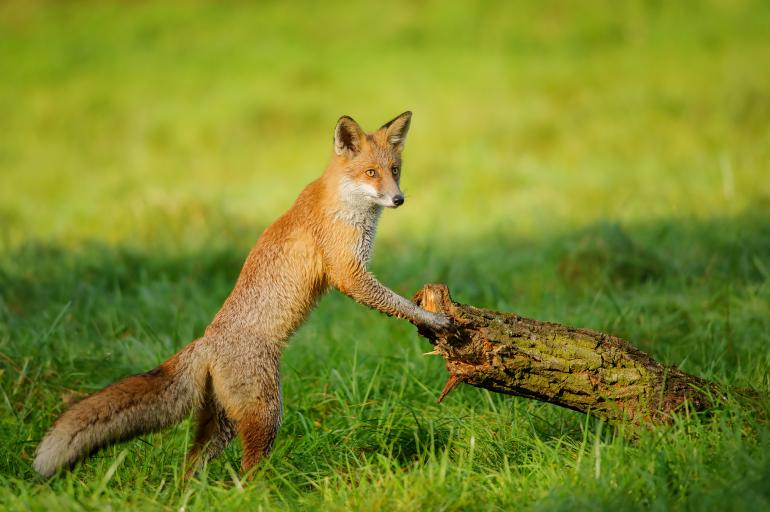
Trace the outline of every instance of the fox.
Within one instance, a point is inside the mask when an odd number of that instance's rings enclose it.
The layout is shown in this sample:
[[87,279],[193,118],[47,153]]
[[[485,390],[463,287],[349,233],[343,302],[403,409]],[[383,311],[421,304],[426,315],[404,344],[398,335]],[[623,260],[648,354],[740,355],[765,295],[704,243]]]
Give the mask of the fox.
[[155,369],[120,380],[74,404],[58,418],[37,446],[33,468],[46,479],[107,445],[165,428],[194,415],[195,431],[185,462],[188,478],[200,465],[217,457],[237,435],[243,447],[241,469],[246,474],[271,452],[282,420],[282,396],[279,364],[282,351],[319,299],[329,288],[335,288],[359,303],[394,317],[407,319],[418,327],[440,332],[451,328],[451,319],[444,314],[428,312],[385,286],[368,270],[377,224],[384,208],[399,208],[406,201],[400,187],[403,151],[413,112],[405,111],[369,134],[350,116],[341,116],[334,129],[332,155],[322,175],[304,188],[288,211],[264,230],[249,253],[233,289],[200,338],[194,340]]

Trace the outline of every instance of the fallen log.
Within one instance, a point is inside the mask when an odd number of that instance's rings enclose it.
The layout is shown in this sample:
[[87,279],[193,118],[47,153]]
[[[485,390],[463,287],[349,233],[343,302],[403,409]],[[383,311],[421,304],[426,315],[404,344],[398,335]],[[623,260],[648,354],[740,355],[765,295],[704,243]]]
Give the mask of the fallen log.
[[415,295],[414,302],[429,311],[446,313],[454,320],[455,328],[450,332],[436,332],[420,328],[418,332],[434,345],[433,354],[444,356],[449,378],[439,398],[439,402],[458,384],[463,383],[501,393],[535,399],[599,417],[611,423],[633,423],[639,425],[663,424],[670,421],[674,412],[704,411],[725,400],[726,395],[719,385],[660,363],[620,338],[595,331],[525,318],[513,313],[503,313],[453,302],[446,285],[426,285]]

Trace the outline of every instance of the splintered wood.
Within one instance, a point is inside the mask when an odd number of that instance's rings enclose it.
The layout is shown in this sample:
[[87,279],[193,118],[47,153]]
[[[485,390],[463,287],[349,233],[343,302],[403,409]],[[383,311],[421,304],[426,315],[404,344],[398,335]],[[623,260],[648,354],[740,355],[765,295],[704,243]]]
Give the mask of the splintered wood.
[[716,384],[659,363],[622,339],[599,332],[529,319],[512,313],[503,313],[455,303],[445,285],[426,285],[416,294],[414,301],[426,310],[448,314],[456,326],[451,332],[435,332],[423,329],[418,331],[436,347],[429,354],[441,355],[445,359],[449,379],[439,397],[439,403],[459,382],[497,392],[539,400],[603,418],[612,423],[626,422],[651,425],[669,422],[674,411],[702,411],[726,399]]

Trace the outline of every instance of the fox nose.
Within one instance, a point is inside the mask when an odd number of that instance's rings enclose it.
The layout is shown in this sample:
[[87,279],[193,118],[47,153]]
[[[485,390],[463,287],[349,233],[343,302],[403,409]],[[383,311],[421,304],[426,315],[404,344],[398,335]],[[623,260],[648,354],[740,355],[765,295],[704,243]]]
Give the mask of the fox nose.
[[403,195],[399,194],[395,196],[394,196],[392,200],[394,205],[397,206],[401,206],[405,201]]

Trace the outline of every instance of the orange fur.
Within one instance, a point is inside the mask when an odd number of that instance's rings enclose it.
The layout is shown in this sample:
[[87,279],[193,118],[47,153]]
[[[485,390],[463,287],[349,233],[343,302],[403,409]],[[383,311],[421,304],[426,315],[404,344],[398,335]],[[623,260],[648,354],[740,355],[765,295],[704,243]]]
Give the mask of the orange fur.
[[367,269],[377,223],[383,207],[396,207],[403,203],[400,182],[401,153],[412,115],[407,111],[368,135],[351,118],[344,116],[336,123],[333,156],[323,175],[304,189],[291,208],[264,231],[250,252],[234,288],[204,334],[156,370],[118,382],[76,404],[59,418],[38,447],[34,468],[47,477],[105,444],[176,423],[194,410],[199,425],[188,458],[191,466],[217,456],[238,432],[244,446],[243,469],[247,470],[269,453],[281,422],[280,356],[283,345],[304,320],[320,296],[332,285],[366,306],[436,329],[448,328],[449,318],[425,311],[381,284]]

